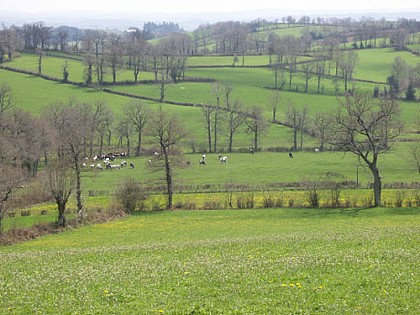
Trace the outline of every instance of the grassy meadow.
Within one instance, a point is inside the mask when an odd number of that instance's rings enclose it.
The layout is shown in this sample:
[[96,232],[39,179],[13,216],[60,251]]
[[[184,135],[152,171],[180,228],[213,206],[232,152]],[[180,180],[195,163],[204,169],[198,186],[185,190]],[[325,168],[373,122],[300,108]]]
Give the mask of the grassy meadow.
[[71,230],[55,235],[51,235],[17,245],[0,248],[0,270],[1,278],[0,313],[7,314],[411,314],[419,314],[420,278],[418,271],[420,232],[420,212],[418,208],[333,210],[293,209],[197,211],[150,212],[128,217],[122,220]]
[[[166,197],[156,188],[143,205],[145,210],[114,221],[70,229],[18,244],[0,247],[0,314],[230,314],[420,314],[420,276],[417,271],[420,258],[420,177],[410,154],[413,140],[418,139],[419,102],[401,101],[401,119],[405,122],[404,140],[395,144],[389,154],[381,156],[378,164],[383,182],[383,208],[370,208],[372,196],[370,171],[358,162],[354,154],[330,151],[315,153],[320,140],[307,134],[303,138],[303,150],[295,153],[293,159],[287,155],[294,141],[291,128],[273,123],[266,134],[260,137],[261,150],[252,155],[248,153],[254,139],[242,129],[234,139],[233,153],[226,153],[228,141],[226,133],[218,134],[219,152],[209,153],[201,104],[216,105],[215,82],[230,82],[233,87],[230,101],[239,101],[246,107],[257,105],[263,107],[267,120],[272,118],[274,74],[268,67],[269,55],[250,56],[193,56],[187,60],[186,78],[206,78],[208,82],[187,81],[168,85],[164,102],[141,101],[154,109],[161,107],[178,115],[189,133],[181,144],[183,163],[174,169],[174,211],[150,211],[164,209]],[[33,75],[21,74],[0,68],[0,84],[7,83],[12,89],[15,106],[40,116],[47,106],[75,99],[81,102],[104,102],[118,118],[132,98],[92,88],[46,80]],[[82,170],[82,199],[87,212],[98,212],[117,207],[114,192],[129,177],[149,187],[165,186],[164,173],[150,166],[158,162],[152,154],[136,157],[125,158],[136,167],[101,171],[87,167]],[[277,109],[277,120],[285,123],[288,104],[293,104],[300,110],[307,106],[311,120],[319,113],[333,113],[338,106],[332,77],[326,76],[321,79],[321,93],[317,93],[317,77],[311,76],[306,94],[304,74],[299,71],[294,74],[292,86],[279,92],[280,99]],[[369,93],[377,86],[383,91],[394,58],[399,56],[414,67],[420,58],[408,52],[385,48],[358,50],[359,61],[348,86]],[[56,204],[46,203],[14,210],[3,222],[4,232],[57,220]],[[82,56],[53,53],[42,58],[42,74],[61,80],[66,63],[70,82],[83,83],[85,67]],[[118,85],[111,85],[111,74],[106,72],[107,89],[140,97],[159,98],[160,84],[120,84],[134,79],[132,72],[125,69],[117,72]],[[38,55],[23,53],[5,66],[37,73]],[[300,36],[309,29],[283,26],[273,30],[280,35]],[[309,194],[315,186],[318,191],[321,209],[310,208]],[[77,207],[73,196],[67,206],[67,219],[74,219]],[[327,181],[347,183],[344,187],[320,188]],[[143,145],[152,152],[158,145],[146,136]],[[153,72],[141,72],[138,80],[154,80]],[[218,153],[228,155],[228,164],[218,162]],[[203,153],[207,156],[207,166],[197,164]],[[190,103],[197,106],[172,105],[168,102]],[[344,84],[340,80],[338,93],[342,93]],[[112,150],[124,151],[124,147],[115,146]],[[309,56],[301,56],[298,61],[309,60]]]

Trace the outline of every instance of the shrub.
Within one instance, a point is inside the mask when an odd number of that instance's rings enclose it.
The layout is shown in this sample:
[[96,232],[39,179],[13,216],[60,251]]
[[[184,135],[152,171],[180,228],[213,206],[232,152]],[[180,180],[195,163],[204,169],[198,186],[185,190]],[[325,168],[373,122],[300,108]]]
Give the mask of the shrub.
[[206,210],[221,209],[222,207],[219,201],[217,200],[207,200],[204,202],[203,209]]
[[124,181],[117,189],[115,193],[115,196],[122,206],[125,212],[130,213],[136,211],[138,203],[147,199],[146,190],[142,187],[140,183],[139,183],[133,179],[129,178]]
[[395,206],[398,207],[402,207],[405,198],[405,194],[406,194],[405,190],[397,190],[395,193]]
[[244,195],[246,196],[241,195],[237,196],[237,208],[240,209],[249,209],[254,208],[255,203],[255,199],[253,194],[249,194],[251,195]]

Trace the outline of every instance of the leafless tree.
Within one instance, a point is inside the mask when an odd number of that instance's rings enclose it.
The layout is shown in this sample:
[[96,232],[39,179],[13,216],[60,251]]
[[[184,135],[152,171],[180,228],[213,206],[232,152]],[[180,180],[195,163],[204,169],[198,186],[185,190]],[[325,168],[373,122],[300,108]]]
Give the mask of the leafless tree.
[[[14,189],[18,188],[21,184],[27,178],[27,174],[17,165],[8,161],[3,158],[0,163],[0,236],[3,232],[3,220],[7,212],[6,204]],[[0,139],[1,146],[5,143]]]
[[286,117],[286,122],[293,130],[293,151],[297,151],[298,146],[297,145],[298,134],[299,128],[299,118],[300,114],[298,109],[293,103],[289,103],[287,109],[285,113]]
[[60,45],[60,49],[61,51],[65,51],[67,47],[69,36],[69,32],[65,29],[60,29],[57,34],[58,40]]
[[117,34],[111,34],[108,36],[107,47],[107,54],[112,73],[113,83],[117,82],[116,81],[117,74],[118,70],[122,68],[123,63],[124,49],[124,43],[121,36]]
[[7,83],[3,83],[0,87],[0,123],[1,125],[1,120],[4,113],[5,112],[10,109],[14,106],[12,89],[11,88]]
[[223,84],[218,82],[219,83],[214,84],[213,87],[213,94],[215,95],[216,99],[216,107],[214,111],[213,128],[214,135],[213,140],[213,144],[214,152],[217,152],[217,146],[219,123],[220,102],[220,98],[223,92]]
[[173,205],[173,172],[172,172],[174,164],[175,148],[178,143],[186,136],[186,132],[179,119],[178,116],[169,113],[160,107],[156,113],[152,118],[150,125],[150,133],[151,135],[159,145],[163,156],[164,166],[166,178],[167,196],[167,209],[171,209]]
[[348,81],[351,80],[353,75],[354,69],[358,61],[358,55],[356,51],[352,50],[348,50],[343,52],[340,57],[338,65],[341,73],[341,75],[344,81],[344,89],[346,93],[348,90]]
[[272,121],[275,122],[276,122],[277,117],[277,112],[280,101],[280,94],[278,90],[277,90],[273,92],[271,96],[270,101],[272,105]]
[[203,105],[202,110],[202,111],[204,118],[204,123],[207,134],[208,144],[208,152],[212,152],[212,126],[213,122],[212,120],[213,116],[213,112],[217,109],[213,106],[209,105]]
[[2,221],[7,210],[6,205],[7,202],[14,189],[21,185],[21,183],[29,176],[23,166],[23,158],[25,154],[19,150],[22,143],[15,138],[18,133],[15,125],[12,120],[13,113],[8,112],[4,112],[0,121],[0,235],[2,232]]
[[301,64],[301,71],[303,72],[305,79],[305,93],[308,93],[308,90],[309,80],[312,78],[314,70],[314,64],[311,62],[306,62]]
[[43,55],[44,53],[42,48],[38,48],[37,47],[36,52],[38,56],[38,74],[41,74],[42,72],[42,61]]
[[378,160],[380,155],[388,153],[391,147],[393,139],[399,136],[402,130],[402,124],[399,118],[399,107],[396,101],[390,98],[373,98],[367,95],[355,93],[354,96],[346,95],[344,99],[339,101],[339,108],[334,117],[333,131],[329,142],[337,148],[346,152],[350,152],[356,155],[367,165],[373,176],[374,205],[377,206],[381,205],[381,200],[382,182],[378,166]]
[[269,124],[267,120],[264,116],[264,111],[262,107],[256,105],[247,111],[245,122],[247,127],[247,132],[253,135],[253,148],[254,152],[258,152],[258,141],[260,137],[268,132]]
[[303,140],[308,121],[308,113],[309,111],[308,106],[305,106],[299,114],[298,117],[298,127],[300,134],[300,150],[304,149],[303,148]]
[[116,136],[118,136],[118,147],[123,147],[123,139],[127,140],[126,141],[126,147],[127,155],[130,156],[131,154],[131,138],[133,127],[129,117],[125,115],[121,115],[117,117],[117,124],[115,128]]
[[136,155],[137,157],[141,155],[141,148],[144,130],[150,119],[151,119],[152,113],[151,109],[146,105],[141,102],[135,101],[131,101],[133,102],[128,103],[124,109],[124,113],[128,120],[132,124],[133,128],[137,133],[137,140]]
[[85,123],[87,118],[84,114],[83,105],[72,99],[67,105],[59,104],[52,105],[46,108],[44,116],[46,117],[51,127],[55,134],[55,143],[57,144],[58,158],[64,160],[71,161],[72,166],[76,179],[76,192],[77,206],[79,215],[83,220],[84,214],[84,210],[82,202],[81,177],[81,172],[82,162],[85,156],[86,142],[89,137],[90,128]]
[[313,124],[315,127],[315,133],[317,137],[318,137],[320,141],[319,148],[320,151],[323,151],[329,129],[331,126],[332,121],[330,115],[323,113],[317,113],[315,117]]
[[72,193],[76,186],[76,177],[74,172],[72,168],[72,163],[65,159],[57,159],[50,162],[46,168],[46,177],[45,184],[55,201],[57,205],[58,215],[57,222],[58,226],[65,227],[66,225],[66,216],[65,218],[66,205]]
[[227,135],[228,133],[228,151],[232,153],[234,136],[236,135],[240,128],[245,122],[245,117],[243,104],[236,100],[232,105],[229,101],[226,111]]
[[[22,39],[19,33],[17,28],[12,26],[13,27],[7,28],[4,24],[3,26],[3,30],[0,30],[0,51],[4,52],[3,53],[3,54],[7,54],[8,59],[11,60],[15,51],[23,48]],[[2,54],[0,57],[0,63],[2,62],[3,56]]]
[[149,43],[140,36],[139,32],[134,32],[126,39],[127,43],[127,51],[129,59],[129,66],[132,70],[134,75],[134,79],[137,84],[138,78],[139,74],[142,69],[147,70],[148,58],[150,54],[151,47]]

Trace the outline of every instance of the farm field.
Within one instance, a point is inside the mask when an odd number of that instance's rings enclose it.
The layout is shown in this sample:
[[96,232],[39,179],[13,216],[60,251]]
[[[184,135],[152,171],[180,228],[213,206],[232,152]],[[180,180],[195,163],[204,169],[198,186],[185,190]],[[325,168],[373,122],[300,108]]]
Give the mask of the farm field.
[[[0,93],[0,124],[5,122],[0,135],[0,243],[0,282],[0,314],[151,314],[201,314],[332,314],[420,314],[420,275],[417,270],[420,259],[420,102],[418,89],[420,33],[413,32],[415,21],[375,22],[367,20],[359,25],[349,20],[339,24],[315,19],[296,23],[290,16],[281,23],[258,20],[242,28],[240,23],[230,22],[204,26],[195,33],[181,33],[148,41],[150,34],[131,29],[122,35],[108,31],[90,30],[65,39],[67,30],[46,29],[42,22],[17,33],[3,25],[0,35]],[[324,130],[332,143],[331,129],[320,130],[319,121],[332,125],[340,119],[337,111],[346,93],[357,96],[359,91],[373,97],[393,95],[398,100],[403,132],[394,140],[380,138],[393,134],[393,120],[382,122],[372,137],[374,144],[364,139],[366,128],[353,138],[372,157],[372,150],[390,150],[378,158],[381,198],[374,208],[378,185],[362,158],[321,141]],[[159,123],[174,142],[165,148],[156,130]],[[50,43],[39,42],[37,30],[56,32]],[[368,116],[358,117],[356,125],[381,115],[368,108]],[[54,126],[43,130],[47,123],[32,116],[47,116]],[[111,166],[93,156],[109,153]],[[62,112],[49,106],[71,104]],[[68,203],[62,204],[67,189],[72,190]],[[20,46],[13,47],[13,34],[19,36]],[[145,126],[138,127],[140,115],[145,114]],[[231,151],[228,133],[235,130]],[[141,143],[141,154],[134,157],[137,143]],[[261,130],[256,146],[254,130]],[[33,177],[13,172],[22,169]],[[133,72],[141,68],[137,83]],[[173,192],[173,199],[167,197],[167,191]],[[405,63],[395,63],[397,56]]]
[[58,235],[51,235],[17,245],[0,248],[2,284],[0,302],[0,313],[7,314],[196,314],[295,314],[418,314],[420,310],[418,302],[420,275],[416,272],[419,259],[420,213],[418,208],[371,209],[345,209],[339,210],[287,209],[155,212],[145,213],[108,223],[67,231]]

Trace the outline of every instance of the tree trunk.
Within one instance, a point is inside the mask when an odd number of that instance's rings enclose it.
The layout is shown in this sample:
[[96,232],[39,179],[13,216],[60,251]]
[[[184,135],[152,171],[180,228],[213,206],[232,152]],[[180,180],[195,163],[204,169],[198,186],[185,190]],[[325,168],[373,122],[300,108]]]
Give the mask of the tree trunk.
[[138,136],[138,144],[136,150],[136,157],[139,157],[140,155],[141,147],[142,139],[142,135],[141,131],[139,131]]
[[214,150],[212,151],[217,152],[217,135],[218,121],[218,117],[220,102],[219,104],[220,100],[218,96],[217,99],[217,107],[215,111],[214,120],[214,138],[213,142]]
[[172,177],[171,168],[169,160],[169,153],[167,148],[163,146],[162,147],[162,151],[164,155],[165,163],[166,180],[167,184],[167,192],[168,196],[167,205],[167,209],[171,209],[173,204],[172,200],[173,196],[173,190]]
[[255,128],[254,135],[254,151],[257,152],[258,150],[258,128]]
[[232,152],[233,142],[233,134],[234,133],[230,132],[229,137],[229,144],[228,151],[231,152]]
[[379,170],[377,169],[376,165],[371,165],[370,168],[374,178],[373,188],[374,192],[374,206],[380,206],[381,204],[381,195],[382,185],[381,178],[379,174]]
[[207,127],[208,139],[208,143],[209,153],[213,152],[212,151],[212,137],[211,132],[212,134],[211,129],[211,114],[212,113],[208,114]]
[[81,195],[82,195],[81,184],[81,172],[79,163],[77,154],[75,157],[75,162],[76,182],[76,195],[77,203],[78,213],[83,219],[83,207]]
[[58,212],[58,224],[60,227],[64,227],[66,226],[65,211],[66,207],[66,203],[61,199],[59,200],[57,200]]

